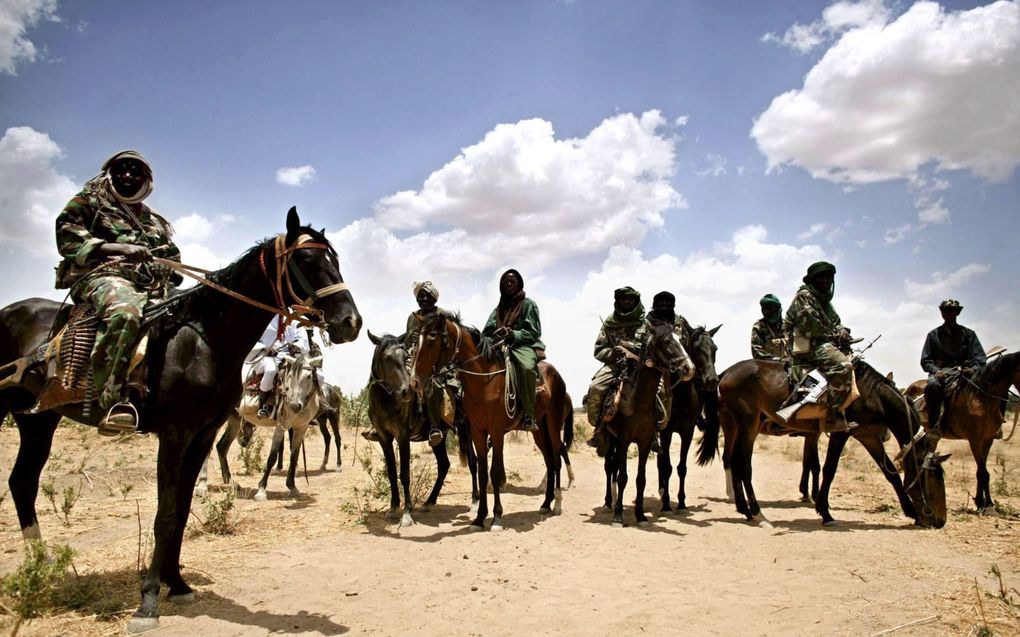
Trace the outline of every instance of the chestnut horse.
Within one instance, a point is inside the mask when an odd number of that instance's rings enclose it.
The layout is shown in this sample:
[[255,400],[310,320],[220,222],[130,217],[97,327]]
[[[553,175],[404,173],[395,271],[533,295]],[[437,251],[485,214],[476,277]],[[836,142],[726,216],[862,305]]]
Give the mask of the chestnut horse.
[[695,370],[691,360],[673,332],[673,326],[667,323],[651,323],[652,328],[642,344],[642,348],[623,383],[622,395],[618,409],[613,418],[604,424],[606,435],[611,437],[605,460],[606,483],[605,506],[613,509],[612,526],[623,527],[623,494],[628,480],[627,469],[627,452],[631,444],[638,445],[638,470],[636,481],[635,519],[640,527],[649,524],[643,508],[644,489],[646,484],[646,463],[657,428],[659,418],[658,395],[660,383],[686,382],[693,378]]
[[[896,492],[903,512],[919,525],[941,528],[946,520],[944,475],[940,464],[949,456],[939,456],[935,450],[937,437],[925,435],[917,436],[920,430],[920,418],[914,406],[902,396],[893,383],[862,360],[856,359],[853,364],[860,396],[847,410],[847,419],[859,424],[852,432],[830,433],[821,486],[815,507],[825,525],[835,523],[829,511],[828,495],[844,445],[852,435],[866,448]],[[737,511],[762,526],[772,526],[760,510],[751,482],[751,460],[755,440],[761,428],[761,415],[777,421],[776,413],[789,393],[788,375],[781,361],[745,360],[732,365],[721,375],[719,419],[725,438],[723,461],[727,474],[727,488],[732,484]],[[886,455],[882,439],[887,427],[902,447],[906,448],[904,466],[905,487],[893,462]],[[698,453],[698,465],[708,464],[714,457],[718,442],[718,431],[707,426]],[[791,430],[818,434],[818,421],[794,419],[785,425]]]
[[[462,325],[458,319],[449,319],[439,313],[423,324],[411,366],[414,386],[421,387],[437,373],[451,366],[456,370],[463,387],[462,407],[467,420],[478,463],[478,486],[480,498],[476,517],[471,526],[475,530],[483,530],[488,511],[487,489],[489,480],[488,443],[492,444],[493,519],[490,530],[503,530],[500,491],[506,480],[503,452],[504,433],[516,425],[507,414],[505,399],[505,361],[500,347],[471,328]],[[542,452],[546,467],[546,494],[540,509],[541,513],[560,513],[562,505],[560,475],[561,467],[562,427],[572,415],[567,410],[565,383],[553,365],[543,362],[538,365],[541,378],[536,400],[535,415],[539,429],[533,435],[536,444]]]
[[[990,477],[987,468],[987,461],[991,447],[1003,423],[1004,408],[1009,399],[1010,386],[1020,389],[1020,352],[1012,352],[993,360],[975,373],[971,380],[961,377],[958,390],[945,399],[940,428],[932,432],[946,439],[967,440],[977,465],[977,488],[974,500],[979,512],[994,506],[990,492]],[[926,380],[918,380],[907,389],[907,397],[922,396]],[[930,429],[926,413],[922,411],[925,428]]]

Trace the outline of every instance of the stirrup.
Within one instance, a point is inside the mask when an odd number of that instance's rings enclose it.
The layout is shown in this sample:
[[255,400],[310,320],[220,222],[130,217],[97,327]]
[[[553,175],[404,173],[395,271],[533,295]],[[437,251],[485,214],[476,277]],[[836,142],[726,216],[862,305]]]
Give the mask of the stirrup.
[[438,429],[434,428],[429,431],[428,436],[428,442],[431,447],[435,447],[443,443],[444,439],[443,433]]
[[139,418],[137,410],[134,405],[129,402],[121,402],[112,406],[105,417],[100,423],[98,427],[99,434],[105,436],[115,436],[128,433],[138,433],[138,428]]

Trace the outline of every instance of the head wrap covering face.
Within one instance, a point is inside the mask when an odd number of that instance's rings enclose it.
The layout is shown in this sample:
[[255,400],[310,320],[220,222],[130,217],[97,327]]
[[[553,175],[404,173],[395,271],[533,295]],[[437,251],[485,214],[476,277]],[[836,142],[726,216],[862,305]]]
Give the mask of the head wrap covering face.
[[959,312],[964,308],[957,299],[948,298],[944,300],[939,304],[939,310],[956,310],[954,311]]
[[676,322],[675,301],[675,296],[671,293],[667,291],[662,291],[653,296],[652,309],[647,316],[650,320],[656,320],[666,322],[672,324]]
[[[499,286],[501,296],[497,308],[497,317],[498,325],[502,327],[513,328],[522,310],[525,297],[524,284],[523,278],[517,270],[510,268],[501,275]],[[515,275],[520,284],[520,288],[515,294],[509,294],[504,291],[504,282],[511,275]]]
[[[763,316],[769,323],[774,324],[782,323],[782,307],[779,298],[772,294],[765,294],[760,300],[760,304]],[[768,313],[767,310],[773,310]]]
[[[622,327],[633,328],[639,326],[644,319],[645,313],[644,307],[640,300],[640,293],[632,287],[627,286],[617,289],[614,293],[614,312],[604,320],[606,327],[613,329]],[[622,312],[620,305],[620,301],[626,298],[633,298],[637,301],[634,307],[628,312]]]
[[422,291],[424,291],[431,295],[434,300],[438,301],[439,295],[438,289],[432,281],[425,281],[423,282],[414,282],[413,287],[413,292],[416,298]]
[[764,306],[769,305],[773,305],[781,307],[781,302],[778,297],[773,294],[765,294],[760,300],[760,305],[764,307]]
[[818,275],[825,272],[830,272],[835,275],[836,269],[834,265],[830,263],[822,261],[811,264],[802,280],[805,283],[810,283],[813,278]]
[[[151,194],[154,184],[152,169],[150,164],[139,152],[132,150],[125,150],[114,154],[104,162],[101,173],[98,177],[104,180],[108,191],[117,201],[127,204],[139,203]],[[129,197],[123,196],[114,187],[110,170],[118,160],[132,159],[142,164],[147,173],[147,178],[137,193]]]

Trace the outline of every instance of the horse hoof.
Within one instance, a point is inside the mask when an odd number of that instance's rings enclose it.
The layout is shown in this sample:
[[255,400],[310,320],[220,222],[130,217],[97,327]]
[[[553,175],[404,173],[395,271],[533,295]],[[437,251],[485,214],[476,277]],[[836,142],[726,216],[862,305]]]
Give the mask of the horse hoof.
[[194,591],[188,591],[190,592],[179,594],[169,594],[167,598],[170,601],[174,603],[190,603],[195,601],[196,597]]
[[264,502],[268,500],[267,493],[263,490],[258,490],[253,499],[257,502]]
[[476,532],[480,532],[485,530],[484,526],[479,524],[472,524],[468,527],[469,531]]
[[763,520],[758,523],[759,528],[769,529],[773,529],[775,527],[767,520]]
[[343,471],[342,466],[340,466],[338,465],[335,469],[335,470],[337,473],[341,473]]
[[319,471],[323,473],[328,472],[329,470],[327,466],[327,465],[324,464],[320,466]]
[[297,498],[300,496],[300,492],[298,489],[294,488],[289,490],[289,497],[293,498]]
[[160,626],[158,617],[132,617],[129,621],[125,629],[125,634],[138,634],[158,629]]
[[621,522],[613,521],[611,525],[613,529],[614,528],[624,528],[624,524]]
[[826,521],[823,521],[823,526],[828,527],[837,527],[838,525],[837,521],[835,520],[830,520]]
[[402,528],[413,526],[415,523],[409,513],[404,513],[401,519],[399,527]]
[[642,520],[637,522],[637,525],[640,527],[645,528],[650,526],[650,522],[647,520]]
[[799,500],[803,503],[812,503],[813,501],[809,496],[805,496],[803,494]]
[[552,510],[548,507],[544,506],[539,509],[540,514],[544,515],[548,515],[552,514]]
[[477,514],[478,512],[478,507],[479,505],[477,501],[473,502],[469,510],[471,514]]
[[399,517],[400,513],[399,509],[394,508],[389,510],[386,514],[386,518],[392,521],[396,521]]
[[502,522],[498,520],[494,520],[490,527],[490,532],[501,532],[505,530]]

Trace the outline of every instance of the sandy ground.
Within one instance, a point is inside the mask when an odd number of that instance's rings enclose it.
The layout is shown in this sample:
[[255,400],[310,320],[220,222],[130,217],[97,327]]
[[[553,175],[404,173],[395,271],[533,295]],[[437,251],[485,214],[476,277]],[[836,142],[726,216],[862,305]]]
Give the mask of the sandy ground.
[[[721,463],[691,468],[688,479],[690,513],[658,515],[647,529],[633,526],[633,508],[626,507],[627,528],[611,528],[610,515],[600,509],[605,485],[601,462],[581,443],[572,453],[576,482],[565,494],[561,516],[539,515],[542,458],[527,440],[513,441],[508,448],[509,491],[505,496],[504,532],[469,533],[469,473],[455,464],[437,508],[416,514],[417,525],[400,530],[384,517],[386,502],[372,495],[382,456],[346,431],[343,473],[319,471],[322,443],[317,434],[308,442],[309,482],[299,481],[300,496],[290,498],[279,475],[271,477],[269,502],[254,503],[251,489],[243,490],[229,516],[233,534],[217,535],[201,530],[208,506],[196,501],[183,552],[184,575],[198,592],[192,604],[162,603],[161,635],[322,635],[357,634],[528,635],[532,634],[871,635],[915,620],[934,619],[895,631],[894,635],[972,635],[985,625],[998,635],[1020,634],[1020,607],[1003,601],[993,565],[1002,573],[1007,598],[1020,605],[1020,441],[993,446],[993,494],[1002,505],[999,515],[977,516],[967,510],[968,490],[973,491],[973,459],[960,443],[942,443],[956,455],[947,463],[948,497],[952,511],[945,530],[918,530],[899,512],[893,492],[857,443],[848,444],[830,501],[840,525],[825,529],[810,506],[798,501],[800,439],[759,439],[754,468],[758,496],[775,529],[752,527],[726,501]],[[147,542],[155,505],[154,439],[140,436],[115,443],[81,427],[58,430],[54,454],[42,481],[56,486],[58,508],[66,485],[83,491],[65,523],[42,495],[38,506],[45,539],[75,547],[78,576],[94,586],[92,597],[75,610],[60,609],[20,627],[23,635],[120,635],[137,601],[138,546]],[[9,494],[0,501],[0,573],[12,572],[21,560],[22,542]],[[8,428],[0,431],[0,456],[9,468],[17,448],[17,432]],[[434,464],[424,445],[414,470],[427,481]],[[211,501],[225,497],[214,474]],[[651,490],[646,494],[649,512],[660,510]],[[253,488],[258,476],[241,476],[241,485]],[[244,471],[235,449],[231,466]]]

